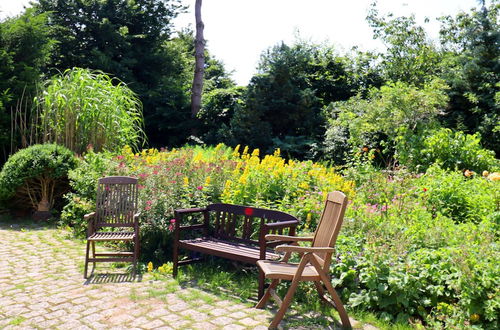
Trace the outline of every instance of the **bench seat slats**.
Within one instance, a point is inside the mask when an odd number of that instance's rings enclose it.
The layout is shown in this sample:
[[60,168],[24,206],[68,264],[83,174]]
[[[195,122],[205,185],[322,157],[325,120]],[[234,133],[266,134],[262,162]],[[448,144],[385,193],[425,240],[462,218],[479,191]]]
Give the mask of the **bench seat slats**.
[[[195,251],[239,261],[244,261],[250,263],[256,263],[260,258],[260,253],[259,246],[253,246],[235,242],[225,241],[210,237],[206,238],[200,238],[188,240],[179,240],[179,247],[189,249]],[[280,255],[266,250],[266,259],[278,259]]]

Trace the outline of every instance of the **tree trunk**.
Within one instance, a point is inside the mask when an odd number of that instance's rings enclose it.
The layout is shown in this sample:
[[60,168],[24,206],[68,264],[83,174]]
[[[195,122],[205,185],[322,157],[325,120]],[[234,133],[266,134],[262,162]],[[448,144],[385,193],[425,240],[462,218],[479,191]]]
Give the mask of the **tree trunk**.
[[191,105],[191,115],[194,119],[201,108],[201,100],[203,84],[204,66],[204,54],[205,42],[203,34],[204,25],[201,18],[201,12],[202,0],[196,0],[195,7],[196,30],[195,45],[195,68],[192,88]]

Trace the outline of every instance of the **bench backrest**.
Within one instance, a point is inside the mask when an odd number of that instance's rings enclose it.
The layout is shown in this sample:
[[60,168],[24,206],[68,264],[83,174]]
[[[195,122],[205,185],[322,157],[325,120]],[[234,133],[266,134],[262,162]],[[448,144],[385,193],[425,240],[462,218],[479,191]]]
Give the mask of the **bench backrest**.
[[[205,219],[210,229],[210,234],[216,238],[240,241],[247,243],[251,243],[258,244],[259,236],[261,232],[260,229],[265,223],[289,221],[297,221],[297,218],[289,214],[279,211],[251,207],[236,205],[219,203],[206,206],[211,220]],[[276,232],[282,234],[281,229]]]

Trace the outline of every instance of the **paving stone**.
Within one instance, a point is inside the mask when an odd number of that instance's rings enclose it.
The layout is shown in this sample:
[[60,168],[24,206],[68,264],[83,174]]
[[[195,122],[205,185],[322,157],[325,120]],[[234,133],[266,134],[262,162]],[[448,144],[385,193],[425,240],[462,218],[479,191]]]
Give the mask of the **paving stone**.
[[244,312],[240,311],[233,313],[227,316],[234,318],[235,319],[241,319],[248,316],[248,314]]
[[211,320],[212,323],[220,326],[223,325],[227,325],[234,322],[235,320],[231,318],[223,316],[222,316],[215,319]]
[[243,325],[252,327],[255,326],[259,325],[260,322],[248,317],[240,320],[239,319],[239,323],[243,324]]
[[219,316],[228,314],[228,311],[225,309],[217,308],[215,309],[209,310],[209,314],[213,315],[214,316]]

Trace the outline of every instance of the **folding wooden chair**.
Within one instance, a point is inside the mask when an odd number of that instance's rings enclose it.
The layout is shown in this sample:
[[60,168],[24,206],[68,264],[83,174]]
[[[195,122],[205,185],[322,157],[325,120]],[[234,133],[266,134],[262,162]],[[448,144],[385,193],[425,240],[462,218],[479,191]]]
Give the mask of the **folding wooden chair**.
[[[257,264],[264,274],[265,278],[272,279],[271,283],[264,295],[255,307],[263,309],[271,296],[276,300],[280,307],[269,328],[276,328],[281,321],[292,300],[294,294],[300,281],[313,281],[321,299],[336,308],[340,316],[343,327],[351,328],[349,318],[341,301],[330,281],[329,268],[336,240],[341,227],[347,203],[347,197],[341,192],[336,191],[328,194],[323,213],[315,233],[314,237],[302,237],[278,235],[266,235],[266,240],[274,241],[278,240],[291,242],[295,245],[280,245],[276,247],[276,252],[285,252],[282,261],[259,260]],[[275,289],[281,280],[292,281],[283,302],[275,293]],[[302,255],[300,263],[288,263],[292,251]],[[298,241],[307,241],[312,242],[311,247],[298,246]],[[333,300],[333,301],[326,296],[323,284]]]
[[[96,204],[96,211],[86,215],[84,218],[88,220],[88,227],[84,278],[87,278],[88,263],[92,262],[95,269],[96,262],[132,262],[134,275],[137,268],[137,263],[139,255],[139,214],[137,210],[138,189],[137,188],[137,178],[113,176],[99,179],[98,182]],[[134,248],[132,252],[116,252],[96,253],[95,243],[104,241],[126,241],[133,242]],[[92,256],[90,256],[90,248],[92,251]]]

